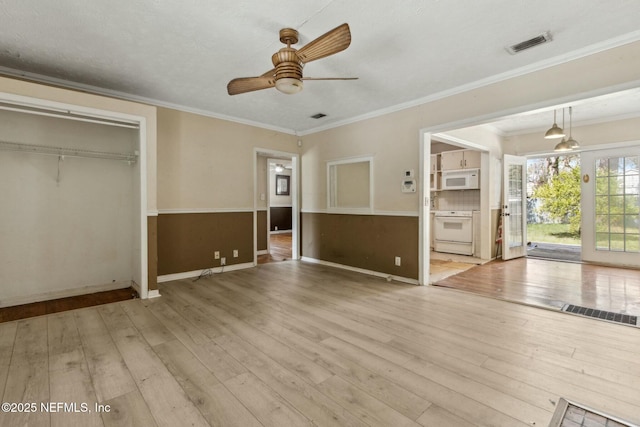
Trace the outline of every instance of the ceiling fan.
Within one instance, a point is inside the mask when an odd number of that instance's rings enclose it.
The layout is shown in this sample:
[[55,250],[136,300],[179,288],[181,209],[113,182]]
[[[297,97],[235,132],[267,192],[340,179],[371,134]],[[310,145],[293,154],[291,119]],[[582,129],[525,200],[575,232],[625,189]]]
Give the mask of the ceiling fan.
[[303,87],[303,80],[354,80],[358,78],[310,78],[302,76],[302,68],[306,63],[329,56],[344,50],[350,45],[351,35],[348,24],[345,23],[333,29],[299,49],[292,48],[291,45],[298,43],[298,31],[291,28],[285,28],[280,30],[279,34],[281,42],[287,45],[272,56],[274,68],[257,77],[238,78],[231,80],[227,86],[229,95],[233,95],[275,87],[279,91],[288,94],[299,93]]

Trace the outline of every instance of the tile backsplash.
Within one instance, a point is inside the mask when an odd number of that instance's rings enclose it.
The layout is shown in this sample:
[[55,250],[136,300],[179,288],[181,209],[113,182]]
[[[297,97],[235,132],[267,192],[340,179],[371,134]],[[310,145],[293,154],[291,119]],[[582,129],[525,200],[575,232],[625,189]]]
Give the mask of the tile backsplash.
[[467,211],[480,210],[480,190],[451,190],[447,191],[432,192],[432,197],[435,197],[435,210],[463,210]]

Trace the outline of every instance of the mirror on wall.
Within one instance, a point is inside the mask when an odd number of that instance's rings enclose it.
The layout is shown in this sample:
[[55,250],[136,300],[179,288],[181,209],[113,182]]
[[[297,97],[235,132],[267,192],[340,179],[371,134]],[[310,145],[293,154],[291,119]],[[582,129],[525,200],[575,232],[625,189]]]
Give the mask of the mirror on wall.
[[328,162],[327,166],[328,182],[328,205],[329,209],[338,210],[342,209],[353,210],[368,210],[372,209],[372,158],[368,157],[366,158],[348,159],[336,161]]

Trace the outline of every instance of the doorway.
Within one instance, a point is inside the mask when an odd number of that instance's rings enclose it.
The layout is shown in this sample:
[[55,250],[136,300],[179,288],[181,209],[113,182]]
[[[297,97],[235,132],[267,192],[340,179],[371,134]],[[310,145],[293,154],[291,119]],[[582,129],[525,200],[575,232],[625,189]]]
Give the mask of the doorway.
[[527,185],[526,189],[527,197],[527,256],[537,258],[570,262],[581,262],[582,258],[581,220],[580,153],[539,157],[527,159]]
[[298,171],[299,158],[297,154],[257,149],[255,159],[255,186],[256,192],[254,233],[256,250],[254,264],[263,264],[293,259],[297,259],[299,255],[298,244],[299,240]]

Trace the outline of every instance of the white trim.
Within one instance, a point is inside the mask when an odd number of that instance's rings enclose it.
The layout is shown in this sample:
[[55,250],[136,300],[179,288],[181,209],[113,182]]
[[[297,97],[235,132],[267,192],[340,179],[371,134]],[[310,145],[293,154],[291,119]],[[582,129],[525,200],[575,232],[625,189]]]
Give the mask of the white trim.
[[[368,155],[364,156],[348,157],[326,161],[326,173],[327,181],[326,185],[327,191],[327,198],[326,203],[328,212],[333,213],[371,214],[370,213],[374,212],[374,199],[375,195],[374,174],[374,155]],[[369,166],[369,207],[356,208],[332,207],[332,192],[338,192],[335,188],[337,183],[335,178],[332,183],[332,177],[337,174],[331,172],[333,166],[357,163],[361,163],[364,162],[368,162]]]
[[207,270],[211,270],[213,274],[219,274],[225,272],[240,270],[254,267],[254,263],[242,263],[240,264],[236,264],[214,267],[197,270],[186,272],[170,274],[158,276],[157,281],[158,283],[162,283],[177,280],[199,277],[203,271]]
[[292,233],[292,229],[287,229],[289,230],[283,230],[269,231],[269,234],[287,234]]
[[268,207],[273,208],[291,208],[294,207],[290,204],[272,204]]
[[134,286],[135,282],[131,281],[120,281],[122,282],[111,283],[100,285],[85,286],[78,288],[74,288],[56,291],[45,292],[37,294],[4,298],[0,302],[0,308],[8,307],[32,303],[69,297],[89,294],[133,287],[136,291],[140,292],[138,287]]
[[173,208],[171,209],[159,209],[158,212],[160,214],[182,214],[205,213],[234,213],[247,212],[249,213],[255,211],[251,208]]
[[269,251],[267,250],[259,250],[258,252],[257,250],[257,255],[265,255],[269,254]]
[[264,207],[265,208],[256,208],[256,211],[264,211],[264,212],[268,211],[268,208]]
[[[522,76],[566,63],[640,40],[640,30],[614,38],[568,53],[550,58],[486,78],[421,98],[347,119],[335,122],[322,126],[298,132],[297,136],[304,136],[385,115],[418,106],[463,93]],[[457,126],[453,129],[465,126]]]
[[150,299],[154,298],[161,297],[161,295],[159,292],[159,290],[155,289],[157,290],[149,290],[148,293],[148,297],[146,298]]
[[350,266],[317,259],[302,256],[300,260],[304,262],[312,263],[341,269],[351,271],[382,278],[389,279],[409,284],[415,285],[419,284],[418,280],[389,274]]
[[414,217],[419,217],[419,212],[413,211],[398,211],[364,210],[360,212],[356,209],[346,210],[334,209],[330,210],[324,209],[302,209],[300,213],[325,214],[335,214],[358,215],[383,216],[391,216]]
[[152,216],[150,217],[158,216],[159,214],[158,210],[148,210],[147,212],[147,216]]

